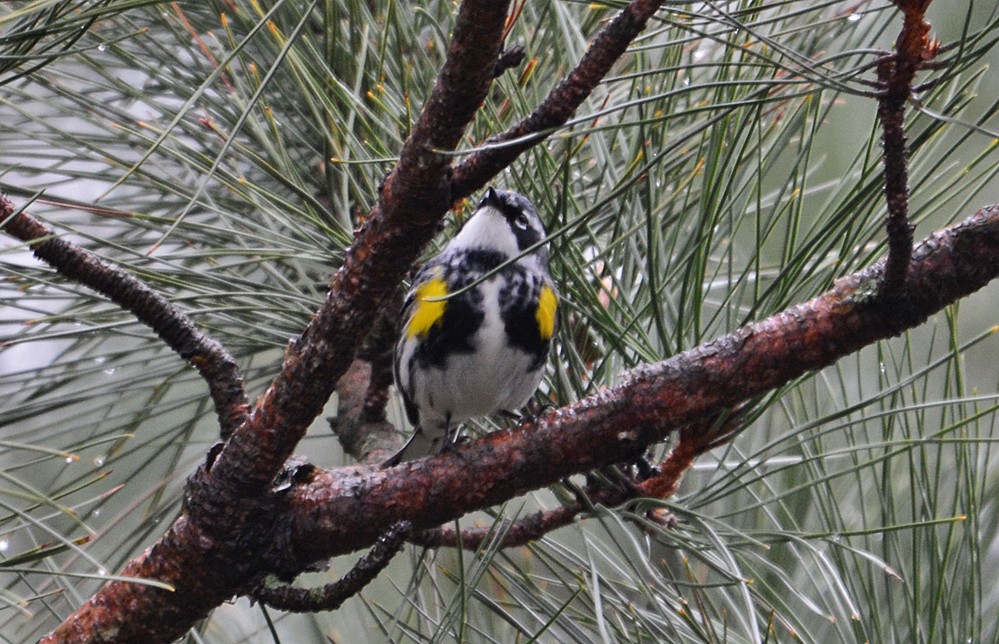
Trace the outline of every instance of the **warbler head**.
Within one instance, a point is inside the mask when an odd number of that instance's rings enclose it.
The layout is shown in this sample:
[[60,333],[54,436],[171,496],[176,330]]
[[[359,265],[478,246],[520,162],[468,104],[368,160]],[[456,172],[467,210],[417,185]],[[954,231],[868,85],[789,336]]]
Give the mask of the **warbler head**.
[[[546,234],[537,210],[531,201],[519,193],[489,187],[473,214],[448,245],[448,249],[477,249],[498,252],[508,258],[518,256],[545,238]],[[547,265],[547,243],[530,252],[521,261],[538,261],[542,267]]]

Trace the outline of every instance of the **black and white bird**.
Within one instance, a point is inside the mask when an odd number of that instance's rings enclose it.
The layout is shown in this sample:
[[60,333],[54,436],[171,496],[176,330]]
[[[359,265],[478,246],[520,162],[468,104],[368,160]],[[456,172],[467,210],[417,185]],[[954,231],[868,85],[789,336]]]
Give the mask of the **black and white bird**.
[[489,188],[471,217],[441,253],[429,260],[418,272],[402,309],[394,358],[395,381],[415,432],[405,446],[383,464],[388,466],[436,453],[456,438],[459,424],[470,418],[522,409],[540,385],[558,322],[558,296],[548,268],[548,251],[544,227],[533,203],[520,193]]

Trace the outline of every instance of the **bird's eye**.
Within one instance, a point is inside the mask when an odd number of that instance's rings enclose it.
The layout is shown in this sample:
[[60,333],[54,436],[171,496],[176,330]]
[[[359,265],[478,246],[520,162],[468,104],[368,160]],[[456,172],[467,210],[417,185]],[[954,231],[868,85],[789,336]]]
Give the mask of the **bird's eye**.
[[529,224],[528,218],[525,214],[521,213],[514,218],[513,223],[518,229],[525,230],[528,228]]

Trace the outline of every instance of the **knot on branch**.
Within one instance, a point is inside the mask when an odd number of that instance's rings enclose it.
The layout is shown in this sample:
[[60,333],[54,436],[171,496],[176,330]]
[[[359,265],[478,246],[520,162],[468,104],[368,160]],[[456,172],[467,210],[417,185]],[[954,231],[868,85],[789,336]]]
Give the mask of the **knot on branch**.
[[307,479],[315,466],[292,459],[275,479],[274,487],[265,494],[251,496],[241,495],[219,484],[211,475],[209,462],[202,465],[188,480],[182,506],[182,517],[196,530],[199,537],[195,545],[209,551],[228,582],[241,587],[249,578],[255,580],[273,568],[269,563],[275,550],[287,546],[288,539],[282,539],[274,518],[278,516],[277,504],[283,494],[299,481]]
[[495,68],[493,72],[493,77],[498,78],[508,70],[520,66],[526,57],[526,52],[523,46],[518,45],[504,50],[497,59]]

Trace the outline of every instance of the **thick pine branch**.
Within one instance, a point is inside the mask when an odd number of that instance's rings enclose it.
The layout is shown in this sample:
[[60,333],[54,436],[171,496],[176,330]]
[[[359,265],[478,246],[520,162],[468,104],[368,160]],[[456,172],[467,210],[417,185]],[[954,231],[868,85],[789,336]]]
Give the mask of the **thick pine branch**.
[[[231,595],[250,592],[261,575],[295,576],[314,562],[369,546],[399,521],[411,521],[414,530],[424,529],[558,481],[571,474],[629,460],[676,429],[698,423],[872,343],[918,325],[930,315],[999,277],[999,206],[991,206],[958,225],[933,234],[915,249],[907,278],[896,301],[886,306],[875,296],[885,262],[837,281],[833,289],[817,298],[660,363],[631,371],[620,385],[543,416],[512,431],[497,432],[448,453],[384,470],[375,465],[326,471],[306,465],[290,473],[273,494],[263,497],[238,528],[220,543],[182,515],[159,542],[125,568],[122,574],[170,581],[177,587],[175,592],[113,581],[45,640],[93,642],[145,637],[161,642],[181,634],[189,624],[174,622],[178,615],[201,615]],[[240,566],[224,554],[238,551]]]

